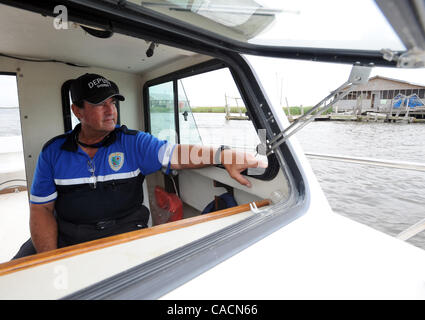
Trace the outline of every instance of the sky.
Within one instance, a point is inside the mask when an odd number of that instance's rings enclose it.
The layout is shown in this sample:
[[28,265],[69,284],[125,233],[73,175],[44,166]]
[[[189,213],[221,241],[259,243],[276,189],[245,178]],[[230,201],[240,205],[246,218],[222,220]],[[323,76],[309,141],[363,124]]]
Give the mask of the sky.
[[[289,106],[312,106],[318,103],[331,92],[348,80],[352,66],[346,64],[324,63],[306,61],[257,57],[251,56],[247,58],[256,71],[266,93],[271,101],[285,107],[287,98]],[[378,75],[395,79],[402,80],[425,86],[425,69],[408,69],[373,67],[370,76],[371,77]]]
[[[256,0],[256,2],[281,11],[273,23],[257,36],[249,41],[253,43],[274,43],[282,45],[306,45],[322,47],[327,46],[342,48],[365,49],[375,49],[388,48],[399,50],[404,48],[389,24],[379,11],[374,1],[370,0],[358,0],[354,1],[340,0],[323,0],[319,1],[305,0]],[[313,62],[296,60],[269,58],[254,56],[244,56],[254,69],[268,97],[273,104],[284,106],[313,106],[347,80],[351,69],[351,65]],[[238,92],[228,70],[221,70],[202,76],[184,79],[185,87],[192,106],[224,106],[224,93],[230,96],[239,96]],[[376,67],[372,69],[371,77],[378,75],[425,85],[425,69],[380,68]],[[18,106],[16,87],[16,82],[14,77],[0,76],[0,106]]]
[[[405,48],[386,19],[381,13],[373,0],[358,0],[354,1],[340,0],[323,0],[319,1],[305,0],[254,0],[267,7],[281,11],[273,23],[261,33],[250,40],[250,43],[342,48],[377,50],[388,48],[395,50],[404,50]],[[245,56],[248,61],[254,69],[268,97],[274,104],[284,106],[312,106],[317,104],[332,91],[344,83],[348,79],[352,66],[345,64],[337,64],[261,57],[255,56]],[[188,79],[185,86],[192,106],[209,105],[224,105],[223,94],[214,94],[218,92],[225,92],[230,95],[236,95],[235,87],[225,73],[210,73],[208,77]],[[372,71],[370,77],[378,75],[410,82],[425,85],[425,69],[407,69],[374,67]],[[195,85],[202,82],[203,87]],[[227,22],[231,22],[230,17]]]
[[324,47],[379,50],[383,48],[390,48],[394,50],[402,50],[404,47],[373,0],[357,0],[353,1],[343,0],[323,0],[319,1],[309,0],[254,0],[266,6],[281,11],[267,28],[248,42],[255,43],[274,43],[283,45]]
[[[313,106],[317,104],[331,92],[348,80],[352,66],[347,64],[327,63],[253,56],[244,56],[253,68],[267,96],[273,105],[282,106]],[[225,106],[224,92],[229,96],[240,96],[228,69],[224,69],[183,79],[185,90],[192,107],[199,106]],[[407,69],[374,67],[371,72],[370,77],[378,75],[425,86],[425,69]],[[236,105],[233,99],[232,106]]]
[[[249,42],[256,43],[274,43],[282,45],[325,47],[347,49],[380,50],[384,48],[389,48],[393,50],[405,50],[404,46],[373,0],[358,0],[354,1],[338,0],[323,0],[319,1],[303,0],[256,0],[268,6],[282,9],[282,13],[276,18],[273,25]],[[348,79],[351,69],[350,65],[342,64],[324,63],[294,60],[247,56],[247,58],[256,71],[270,100],[275,103],[286,106],[287,99],[289,106],[301,105],[308,106],[315,105],[331,92],[341,85]],[[373,67],[370,77],[378,75],[425,85],[425,69],[408,69]]]

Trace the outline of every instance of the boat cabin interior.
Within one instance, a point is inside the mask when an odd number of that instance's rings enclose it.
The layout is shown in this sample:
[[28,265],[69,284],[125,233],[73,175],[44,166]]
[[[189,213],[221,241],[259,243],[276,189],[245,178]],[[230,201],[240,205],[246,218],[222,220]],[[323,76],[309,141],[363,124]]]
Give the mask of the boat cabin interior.
[[[250,168],[242,174],[251,182],[251,187],[243,186],[231,177],[222,166],[211,166],[199,169],[158,171],[146,177],[141,188],[144,205],[150,209],[150,219],[147,228],[58,249],[10,261],[0,261],[0,296],[44,298],[121,298],[123,285],[134,297],[157,298],[303,215],[311,203],[328,211],[328,207],[315,179],[309,179],[313,174],[297,143],[277,140],[289,123],[281,107],[273,107],[245,54],[353,64],[395,66],[397,62],[386,59],[378,51],[340,50],[262,46],[250,40],[274,24],[276,10],[263,7],[253,0],[246,0],[238,10],[219,1],[213,4],[200,4],[196,2],[160,1],[71,0],[60,3],[56,1],[33,2],[0,0],[0,74],[16,78],[25,175],[26,197],[19,197],[18,211],[29,211],[28,199],[38,158],[44,144],[52,138],[70,131],[79,123],[71,109],[70,86],[73,80],[86,73],[99,74],[114,82],[125,99],[117,104],[118,124],[133,129],[150,133],[160,139],[176,144],[209,145],[217,148],[223,145],[248,153],[267,163],[267,168]],[[178,212],[160,206],[157,197],[161,193],[182,207]],[[9,229],[3,239],[17,237],[20,232]],[[222,194],[230,195],[237,205],[223,202]],[[63,274],[73,279],[64,283],[60,281]],[[14,243],[13,250],[18,251],[20,243]],[[1,211],[13,211],[9,205]],[[15,161],[9,156],[2,161]],[[317,192],[309,193],[313,185]]]
[[[260,172],[244,172],[252,184],[250,188],[243,186],[229,176],[223,167],[213,166],[207,168],[175,171],[168,175],[161,171],[147,176],[143,184],[144,204],[151,209],[150,228],[20,259],[4,263],[0,269],[0,274],[10,274],[52,261],[123,243],[152,242],[155,236],[159,239],[149,253],[139,254],[132,263],[136,265],[235,225],[239,222],[248,220],[273,204],[287,205],[291,192],[291,180],[274,153],[268,156],[258,150],[264,140],[258,132],[262,127],[249,106],[242,84],[245,80],[238,77],[236,70],[225,61],[196,45],[191,49],[191,43],[173,42],[165,32],[136,28],[129,23],[126,29],[119,25],[123,22],[82,15],[77,15],[73,7],[49,6],[41,10],[51,10],[49,15],[1,3],[0,8],[0,74],[16,76],[27,190],[29,194],[39,153],[47,141],[74,128],[79,120],[72,114],[69,89],[70,81],[86,73],[99,74],[115,82],[125,100],[118,105],[119,123],[133,129],[149,132],[162,139],[181,144],[227,145],[252,154],[268,163],[268,167]],[[218,96],[233,108],[233,119],[224,119],[232,113],[201,113],[199,117],[194,116],[192,109],[203,95],[207,100],[212,94]],[[183,205],[182,215],[174,220],[171,214],[157,205],[155,198],[155,187],[159,187],[168,193],[177,194]],[[227,30],[228,36],[248,38],[271,22],[266,18],[247,25],[245,30]],[[218,197],[224,193],[231,193],[238,206],[227,209],[219,206]],[[216,100],[198,102],[201,107],[213,107]],[[201,214],[205,207],[212,202],[215,212]],[[208,117],[217,119],[209,124],[202,124]],[[215,24],[205,18],[203,23]],[[155,31],[162,38],[155,39]]]

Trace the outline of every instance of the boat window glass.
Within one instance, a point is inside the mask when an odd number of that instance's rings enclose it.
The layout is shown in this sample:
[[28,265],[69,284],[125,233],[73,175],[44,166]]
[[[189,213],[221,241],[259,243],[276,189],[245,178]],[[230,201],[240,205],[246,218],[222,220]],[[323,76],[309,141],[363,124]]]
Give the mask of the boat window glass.
[[69,105],[70,110],[71,120],[72,129],[74,129],[76,125],[80,123],[79,119],[78,119],[72,111],[71,104],[72,106],[72,101],[70,91],[69,94],[69,99],[70,107]]
[[180,144],[196,144],[198,145],[202,144],[202,139],[200,135],[199,129],[192,110],[191,102],[188,97],[185,88],[184,82],[180,78],[178,81],[178,113],[180,137]]
[[147,1],[129,0],[132,4],[166,15],[230,40],[263,45],[301,47],[309,47],[380,50],[384,48],[395,50],[405,50],[405,48],[388,22],[373,0],[344,1],[334,0],[313,1],[309,0],[239,0],[230,2],[226,0],[157,0]]
[[165,83],[160,84],[149,87],[148,91],[149,101],[149,113],[150,133],[159,139],[163,139],[173,143],[177,143],[175,119],[174,102],[174,87],[173,80]]
[[15,74],[5,73],[0,73],[0,213],[0,233],[2,241],[0,248],[0,263],[10,260],[16,253],[22,243],[29,238],[30,235],[28,223],[22,224],[22,221],[28,221],[29,217],[27,186],[25,164],[23,150],[23,145],[18,96],[17,80]]
[[[150,133],[159,138],[174,142],[178,140],[180,144],[194,144],[218,147],[222,144],[241,151],[251,153],[268,164],[268,160],[265,155],[257,153],[257,146],[261,144],[261,134],[265,134],[264,130],[257,132],[252,122],[246,114],[247,110],[228,67],[188,76],[184,73],[173,77],[172,82],[165,79],[163,83],[148,86],[149,114]],[[178,99],[173,98],[177,95]]]
[[[179,79],[179,121],[181,143],[199,143],[217,147],[221,145],[227,145],[239,150],[256,154],[256,148],[261,142],[253,124],[246,114],[246,108],[228,67],[216,70],[203,73],[192,76]],[[265,156],[261,159],[267,162],[267,158]]]

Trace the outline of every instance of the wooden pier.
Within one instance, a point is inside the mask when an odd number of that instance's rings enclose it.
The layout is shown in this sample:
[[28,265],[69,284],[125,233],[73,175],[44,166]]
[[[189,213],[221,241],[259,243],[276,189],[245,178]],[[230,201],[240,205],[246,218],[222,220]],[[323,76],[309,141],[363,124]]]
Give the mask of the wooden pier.
[[249,120],[249,117],[248,116],[236,115],[226,115],[225,118],[227,120]]
[[[321,115],[314,118],[314,121],[345,121],[368,122],[377,122],[400,123],[425,123],[425,119],[416,118],[411,116],[407,117],[403,116],[389,116],[388,114],[380,113],[369,113],[365,115],[341,114],[335,114]],[[292,122],[298,119],[301,115],[295,116],[289,116],[289,121]],[[306,120],[308,119],[313,116],[308,116]]]
[[[225,114],[226,112],[225,119],[228,120],[249,120],[249,118],[247,115],[243,115],[242,108],[246,108],[243,105],[242,99],[239,97],[230,97],[225,94]],[[228,102],[228,99],[234,99],[236,103],[236,108],[238,112],[239,115],[232,115],[231,112],[231,108]],[[240,100],[242,105],[239,105],[238,100]]]

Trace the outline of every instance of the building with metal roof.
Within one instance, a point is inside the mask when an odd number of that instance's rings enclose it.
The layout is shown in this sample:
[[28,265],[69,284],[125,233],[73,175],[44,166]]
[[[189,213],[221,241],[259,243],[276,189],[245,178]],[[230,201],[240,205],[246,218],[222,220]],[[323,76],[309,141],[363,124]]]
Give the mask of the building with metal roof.
[[363,114],[367,112],[396,113],[403,113],[406,108],[410,108],[410,114],[413,115],[412,112],[422,118],[425,114],[425,86],[401,80],[389,78],[378,75],[370,78],[366,84],[359,85],[351,92],[334,105],[333,110],[336,113],[343,113]]

